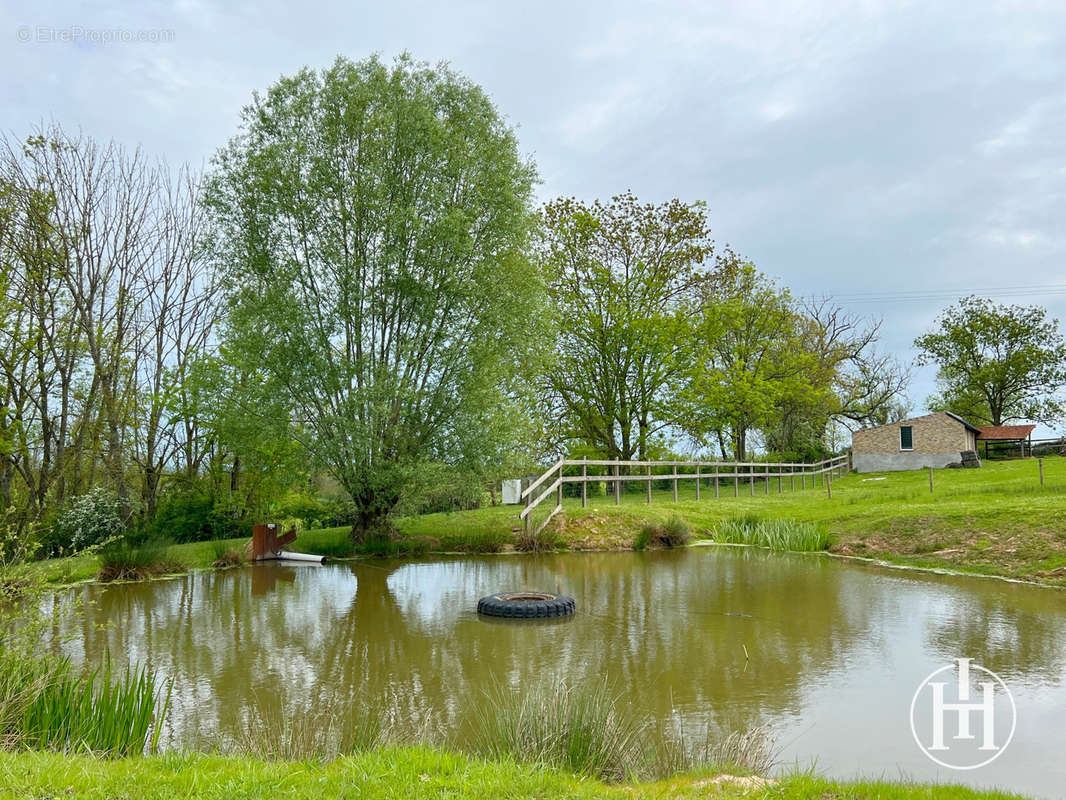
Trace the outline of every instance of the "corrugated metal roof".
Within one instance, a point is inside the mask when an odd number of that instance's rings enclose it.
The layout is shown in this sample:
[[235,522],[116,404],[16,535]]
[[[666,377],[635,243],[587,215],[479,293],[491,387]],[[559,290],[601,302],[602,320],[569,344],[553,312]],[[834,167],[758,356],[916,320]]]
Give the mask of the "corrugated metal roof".
[[977,438],[981,440],[1012,440],[1027,439],[1037,425],[1008,425],[1006,426],[981,426],[978,430],[978,434]]

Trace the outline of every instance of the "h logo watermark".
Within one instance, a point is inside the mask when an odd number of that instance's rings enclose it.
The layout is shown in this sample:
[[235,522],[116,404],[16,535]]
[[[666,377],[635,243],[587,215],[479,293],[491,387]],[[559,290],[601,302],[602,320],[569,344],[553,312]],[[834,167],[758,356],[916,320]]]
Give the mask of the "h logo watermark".
[[[993,672],[975,664],[968,658],[958,658],[955,663],[936,670],[926,678],[915,693],[911,703],[910,718],[912,733],[920,748],[937,764],[951,769],[966,770],[981,767],[998,757],[1012,740],[1016,722],[1016,710],[1013,697],[1003,681]],[[957,672],[954,681],[936,680],[940,676],[953,671]],[[946,730],[950,739],[944,741]]]

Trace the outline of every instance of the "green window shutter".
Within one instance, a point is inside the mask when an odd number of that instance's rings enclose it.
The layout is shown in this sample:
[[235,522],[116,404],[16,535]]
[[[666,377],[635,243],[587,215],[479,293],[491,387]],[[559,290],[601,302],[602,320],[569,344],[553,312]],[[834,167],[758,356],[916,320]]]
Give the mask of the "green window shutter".
[[912,426],[900,426],[900,450],[908,450],[913,449],[913,441]]

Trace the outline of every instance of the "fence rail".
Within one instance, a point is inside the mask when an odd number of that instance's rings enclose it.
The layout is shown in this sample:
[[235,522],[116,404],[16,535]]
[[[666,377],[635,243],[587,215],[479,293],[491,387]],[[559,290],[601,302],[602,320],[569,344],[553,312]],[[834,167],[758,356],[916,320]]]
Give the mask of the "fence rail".
[[[695,479],[696,499],[700,500],[701,482],[706,479],[715,496],[719,497],[721,485],[731,486],[734,496],[738,496],[740,484],[749,485],[749,493],[753,495],[756,480],[764,480],[766,493],[770,492],[770,478],[778,479],[778,492],[782,492],[784,479],[790,479],[790,487],[794,492],[796,477],[800,479],[802,489],[806,489],[806,479],[821,476],[830,494],[832,476],[850,471],[850,455],[846,454],[817,462],[729,462],[707,461],[656,461],[560,459],[526,487],[519,495],[526,505],[518,516],[523,522],[526,534],[537,535],[562,508],[564,484],[581,484],[581,500],[583,508],[588,504],[587,484],[605,482],[613,488],[616,505],[621,503],[621,487],[623,483],[645,482],[647,503],[652,501],[652,482],[657,481],[672,481],[674,502],[678,497],[678,481]],[[532,512],[554,494],[556,503],[546,518],[533,530]],[[566,475],[564,470],[581,467],[581,474]],[[590,468],[606,468],[606,472],[588,473]],[[652,471],[670,469],[667,473]],[[632,468],[642,468],[638,473]]]

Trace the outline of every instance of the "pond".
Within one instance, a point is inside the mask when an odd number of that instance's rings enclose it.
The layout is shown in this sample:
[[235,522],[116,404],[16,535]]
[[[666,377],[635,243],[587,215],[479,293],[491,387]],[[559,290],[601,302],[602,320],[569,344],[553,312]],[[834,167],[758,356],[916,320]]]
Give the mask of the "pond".
[[[811,765],[828,776],[955,781],[1058,797],[1066,785],[1066,689],[1066,592],[998,581],[895,570],[821,556],[784,554],[734,547],[698,547],[675,551],[448,557],[416,562],[364,561],[318,566],[256,566],[154,582],[78,588],[90,603],[82,616],[57,616],[56,631],[72,658],[149,664],[175,683],[164,741],[174,748],[231,735],[245,724],[251,709],[272,706],[294,713],[323,698],[339,709],[386,696],[409,723],[460,731],[493,683],[518,685],[554,676],[572,683],[606,679],[633,709],[650,718],[695,730],[731,731],[772,723],[784,767]],[[916,690],[932,671],[965,656],[1000,675],[1018,708],[1016,733],[1001,757],[979,769],[961,773],[939,767],[918,748],[910,728],[910,704]],[[561,622],[525,623],[479,618],[474,610],[479,596],[516,588],[558,591],[576,597],[578,614]]]

